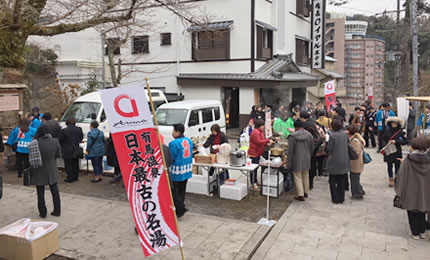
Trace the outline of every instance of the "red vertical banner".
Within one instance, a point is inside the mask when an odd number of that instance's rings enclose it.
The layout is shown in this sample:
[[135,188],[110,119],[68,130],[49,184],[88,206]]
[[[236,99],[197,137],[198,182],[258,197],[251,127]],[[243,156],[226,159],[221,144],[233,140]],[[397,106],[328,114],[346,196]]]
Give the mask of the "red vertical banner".
[[329,81],[324,84],[324,89],[325,99],[326,103],[327,111],[332,111],[336,106],[335,99],[336,101],[335,83],[335,81]]
[[143,86],[130,86],[100,91],[103,104],[111,132],[121,171],[140,241],[145,256],[149,256],[174,246],[179,245],[180,241],[174,213],[174,207],[171,200],[166,169],[164,169],[161,151],[156,130],[152,122],[145,91]]

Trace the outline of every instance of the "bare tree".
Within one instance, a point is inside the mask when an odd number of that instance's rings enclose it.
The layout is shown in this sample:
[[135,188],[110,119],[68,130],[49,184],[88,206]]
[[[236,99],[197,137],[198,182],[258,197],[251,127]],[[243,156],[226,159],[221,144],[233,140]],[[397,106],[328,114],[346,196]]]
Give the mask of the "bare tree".
[[185,10],[183,2],[178,4],[176,0],[0,0],[0,67],[9,68],[22,69],[24,62],[24,50],[25,44],[29,36],[33,35],[44,36],[52,36],[69,32],[76,32],[97,26],[112,23],[123,23],[131,20],[136,17],[136,12],[159,6],[165,8],[177,15],[181,15],[183,19],[189,22],[194,22],[193,16]]

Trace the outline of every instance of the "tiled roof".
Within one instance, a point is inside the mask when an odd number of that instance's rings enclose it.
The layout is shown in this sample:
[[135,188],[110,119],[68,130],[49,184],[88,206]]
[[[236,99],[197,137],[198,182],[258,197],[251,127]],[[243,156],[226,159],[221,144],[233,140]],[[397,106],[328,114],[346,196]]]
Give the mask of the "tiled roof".
[[204,24],[199,24],[191,25],[190,27],[186,30],[190,32],[195,31],[221,30],[230,29],[233,25],[233,20],[228,20],[230,21],[223,21],[215,22]]
[[267,29],[273,31],[277,31],[277,28],[271,25],[261,21],[257,20],[256,19],[256,24],[264,28],[265,29]]
[[318,69],[316,70],[327,76],[329,76],[336,79],[340,79],[344,78],[344,76],[336,72],[331,70],[322,69]]
[[310,81],[318,81],[320,77],[316,74],[301,72],[297,66],[292,60],[290,55],[278,55],[258,69],[256,72],[252,73],[181,73],[178,77],[178,79],[195,79],[218,80],[231,80],[264,81],[293,82]]

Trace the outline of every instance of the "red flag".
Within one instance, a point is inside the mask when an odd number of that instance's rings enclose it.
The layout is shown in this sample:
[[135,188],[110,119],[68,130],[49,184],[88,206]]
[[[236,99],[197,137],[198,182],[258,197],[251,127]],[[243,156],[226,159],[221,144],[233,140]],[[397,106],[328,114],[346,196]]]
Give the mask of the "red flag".
[[[167,172],[164,168],[160,147],[156,130],[153,124],[144,87],[138,85],[100,91],[102,100],[109,125],[127,193],[143,250],[146,257],[179,244],[180,240],[172,204],[167,177]],[[139,97],[135,99],[131,97]]]
[[324,84],[324,91],[326,103],[327,111],[332,111],[336,106],[335,99],[336,101],[335,86],[335,82],[333,81],[329,81]]

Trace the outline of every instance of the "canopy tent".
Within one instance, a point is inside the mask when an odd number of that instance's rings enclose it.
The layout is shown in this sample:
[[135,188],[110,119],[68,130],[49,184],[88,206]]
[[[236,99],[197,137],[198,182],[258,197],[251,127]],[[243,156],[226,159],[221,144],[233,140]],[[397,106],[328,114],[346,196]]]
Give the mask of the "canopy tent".
[[407,100],[414,101],[426,101],[430,102],[430,96],[427,96],[423,97],[401,97]]

